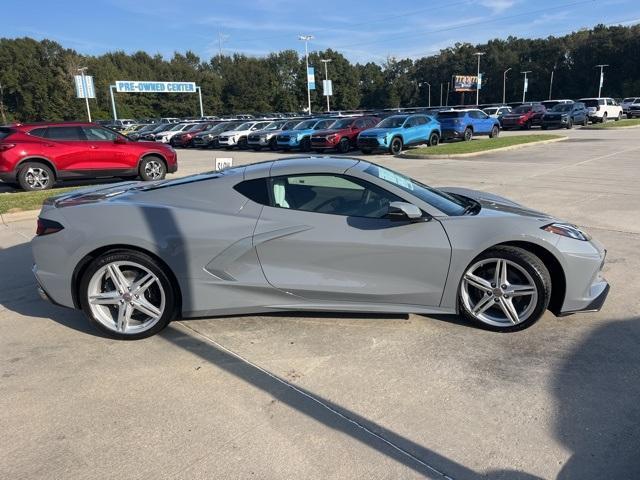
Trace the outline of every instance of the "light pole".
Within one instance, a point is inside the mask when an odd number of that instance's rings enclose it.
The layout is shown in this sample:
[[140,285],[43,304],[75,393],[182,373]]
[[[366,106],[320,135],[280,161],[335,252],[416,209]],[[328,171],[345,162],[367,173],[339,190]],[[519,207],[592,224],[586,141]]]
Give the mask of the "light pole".
[[555,69],[556,71],[557,66],[555,63],[551,73],[549,91],[549,98],[547,99],[551,100],[552,96],[552,90],[554,75]]
[[439,106],[442,107],[443,97],[443,83],[441,83],[440,86],[440,99]]
[[601,65],[597,65],[593,68],[600,68],[600,76],[598,94],[598,98],[600,98],[601,94],[601,90],[603,85],[604,75],[604,68],[610,66],[607,64],[599,64]]
[[2,123],[5,124],[7,123],[4,106],[3,99],[4,94],[3,93],[3,88],[1,82],[0,84],[0,114],[2,118]]
[[89,67],[81,67],[77,69],[80,73],[82,78],[82,81],[84,96],[86,104],[87,113],[88,117],[88,121],[90,122],[92,121],[89,103],[89,99],[88,94],[89,94],[87,86],[86,77],[85,73],[88,68]]
[[480,60],[481,56],[485,54],[484,52],[477,52],[473,54],[477,56],[477,77],[476,94],[477,92],[476,99],[476,106],[480,105],[479,104],[479,91],[481,87],[480,70]]
[[503,72],[503,104],[506,104],[506,76],[509,71],[513,69],[510,67]]
[[447,82],[447,86],[445,102],[445,106],[448,106],[449,92],[450,86],[450,82]]
[[526,93],[528,89],[528,83],[527,74],[532,72],[530,71],[523,71],[522,74],[524,74],[523,94],[523,104],[525,101],[526,97]]
[[305,72],[307,88],[308,106],[308,114],[311,115],[311,107],[310,92],[308,76],[308,70],[309,66],[308,59],[308,42],[314,38],[312,35],[299,35],[298,39],[305,42],[305,62],[306,68]]
[[418,87],[420,87],[423,85],[427,85],[428,87],[428,107],[431,107],[431,85],[430,83],[425,81],[426,82],[420,82],[418,83]]
[[[327,64],[331,62],[333,60],[331,59],[321,59],[321,62],[324,63],[325,75],[326,84],[328,84],[328,73]],[[326,92],[322,92],[325,93],[327,104],[327,112],[330,112],[330,102],[329,95],[326,94]]]

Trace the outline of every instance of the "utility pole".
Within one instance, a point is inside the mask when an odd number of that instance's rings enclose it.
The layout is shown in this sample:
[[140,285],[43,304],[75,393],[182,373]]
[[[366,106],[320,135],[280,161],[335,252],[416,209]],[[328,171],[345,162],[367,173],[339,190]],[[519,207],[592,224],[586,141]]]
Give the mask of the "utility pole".
[[481,56],[485,54],[484,52],[477,52],[473,54],[477,56],[477,69],[476,100],[476,106],[479,106],[479,91],[481,87],[480,66],[480,60]]
[[524,74],[523,94],[523,98],[522,102],[524,103],[526,98],[526,94],[528,89],[528,83],[527,74],[532,72],[530,71],[523,71],[522,74]]
[[551,73],[549,91],[549,98],[547,99],[551,100],[552,96],[552,90],[554,75],[554,73],[557,67],[557,63],[556,65],[555,63]]
[[[328,73],[327,64],[331,62],[333,60],[331,59],[321,59],[321,62],[324,63],[325,73],[325,80],[328,81]],[[327,104],[327,112],[330,112],[330,102],[329,95],[326,95],[326,92],[322,92],[325,93]]]
[[601,90],[603,85],[604,77],[604,68],[610,66],[607,64],[599,64],[601,65],[597,65],[593,68],[600,68],[600,76],[598,94],[598,98],[602,97],[601,96]]
[[426,82],[420,82],[418,83],[418,87],[420,87],[423,85],[427,85],[428,87],[428,107],[431,107],[431,85],[430,83],[425,81]]
[[310,92],[308,74],[309,65],[308,60],[308,42],[314,38],[312,35],[299,35],[298,39],[305,42],[305,62],[306,68],[305,73],[307,89],[308,105],[308,114],[311,115],[311,107]]
[[90,122],[92,121],[89,103],[89,94],[87,86],[86,75],[86,71],[89,67],[81,67],[77,69],[80,73],[82,77],[82,81],[84,96],[85,99],[88,118],[89,123]]
[[448,106],[449,91],[450,87],[450,83],[448,80],[447,84],[446,97],[445,102],[445,106]]
[[510,67],[503,72],[503,97],[502,101],[503,105],[506,104],[506,76],[509,71],[513,69]]
[[440,99],[439,106],[442,107],[443,97],[443,83],[441,83],[440,86]]
[[0,114],[2,118],[2,123],[5,124],[7,123],[3,100],[3,88],[1,82],[0,85]]

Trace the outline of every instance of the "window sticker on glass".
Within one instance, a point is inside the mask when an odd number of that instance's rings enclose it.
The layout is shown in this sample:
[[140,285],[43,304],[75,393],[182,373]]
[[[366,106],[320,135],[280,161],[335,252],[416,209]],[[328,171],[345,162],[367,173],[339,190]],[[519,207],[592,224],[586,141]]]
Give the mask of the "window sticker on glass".
[[407,178],[399,175],[393,172],[378,166],[378,176],[379,178],[389,182],[406,189],[410,190],[414,190],[414,186],[412,182]]

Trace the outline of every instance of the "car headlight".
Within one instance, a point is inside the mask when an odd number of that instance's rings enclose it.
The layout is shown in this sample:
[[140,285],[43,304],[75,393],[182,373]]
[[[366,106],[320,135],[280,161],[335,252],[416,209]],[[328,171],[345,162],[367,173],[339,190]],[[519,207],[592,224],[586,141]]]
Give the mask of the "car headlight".
[[327,141],[329,141],[333,140],[338,136],[335,134],[330,134],[325,137]]
[[592,238],[588,233],[584,232],[574,225],[563,223],[553,223],[542,227],[541,228],[546,231],[552,233],[582,241],[588,241]]

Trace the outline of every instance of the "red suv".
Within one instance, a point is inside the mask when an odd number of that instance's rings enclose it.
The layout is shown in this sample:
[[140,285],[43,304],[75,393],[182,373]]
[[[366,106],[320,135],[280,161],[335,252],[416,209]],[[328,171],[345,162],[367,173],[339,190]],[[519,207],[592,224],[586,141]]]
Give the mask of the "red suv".
[[546,111],[544,105],[540,104],[524,104],[517,107],[510,112],[502,116],[502,127],[504,131],[513,128],[518,128],[529,129],[534,125],[541,125],[542,121],[542,118]]
[[167,173],[177,172],[177,158],[175,150],[167,145],[150,142],[136,142],[114,131],[92,123],[42,123],[38,124],[14,124],[0,128],[0,180],[12,184],[18,184],[25,190],[43,190],[51,188],[57,180],[113,177],[134,178],[139,177],[144,181],[163,179]]
[[311,136],[311,148],[320,153],[329,149],[335,149],[341,153],[347,153],[352,147],[356,147],[358,135],[363,130],[373,127],[381,120],[375,117],[351,117],[336,120],[329,129],[316,132]]

